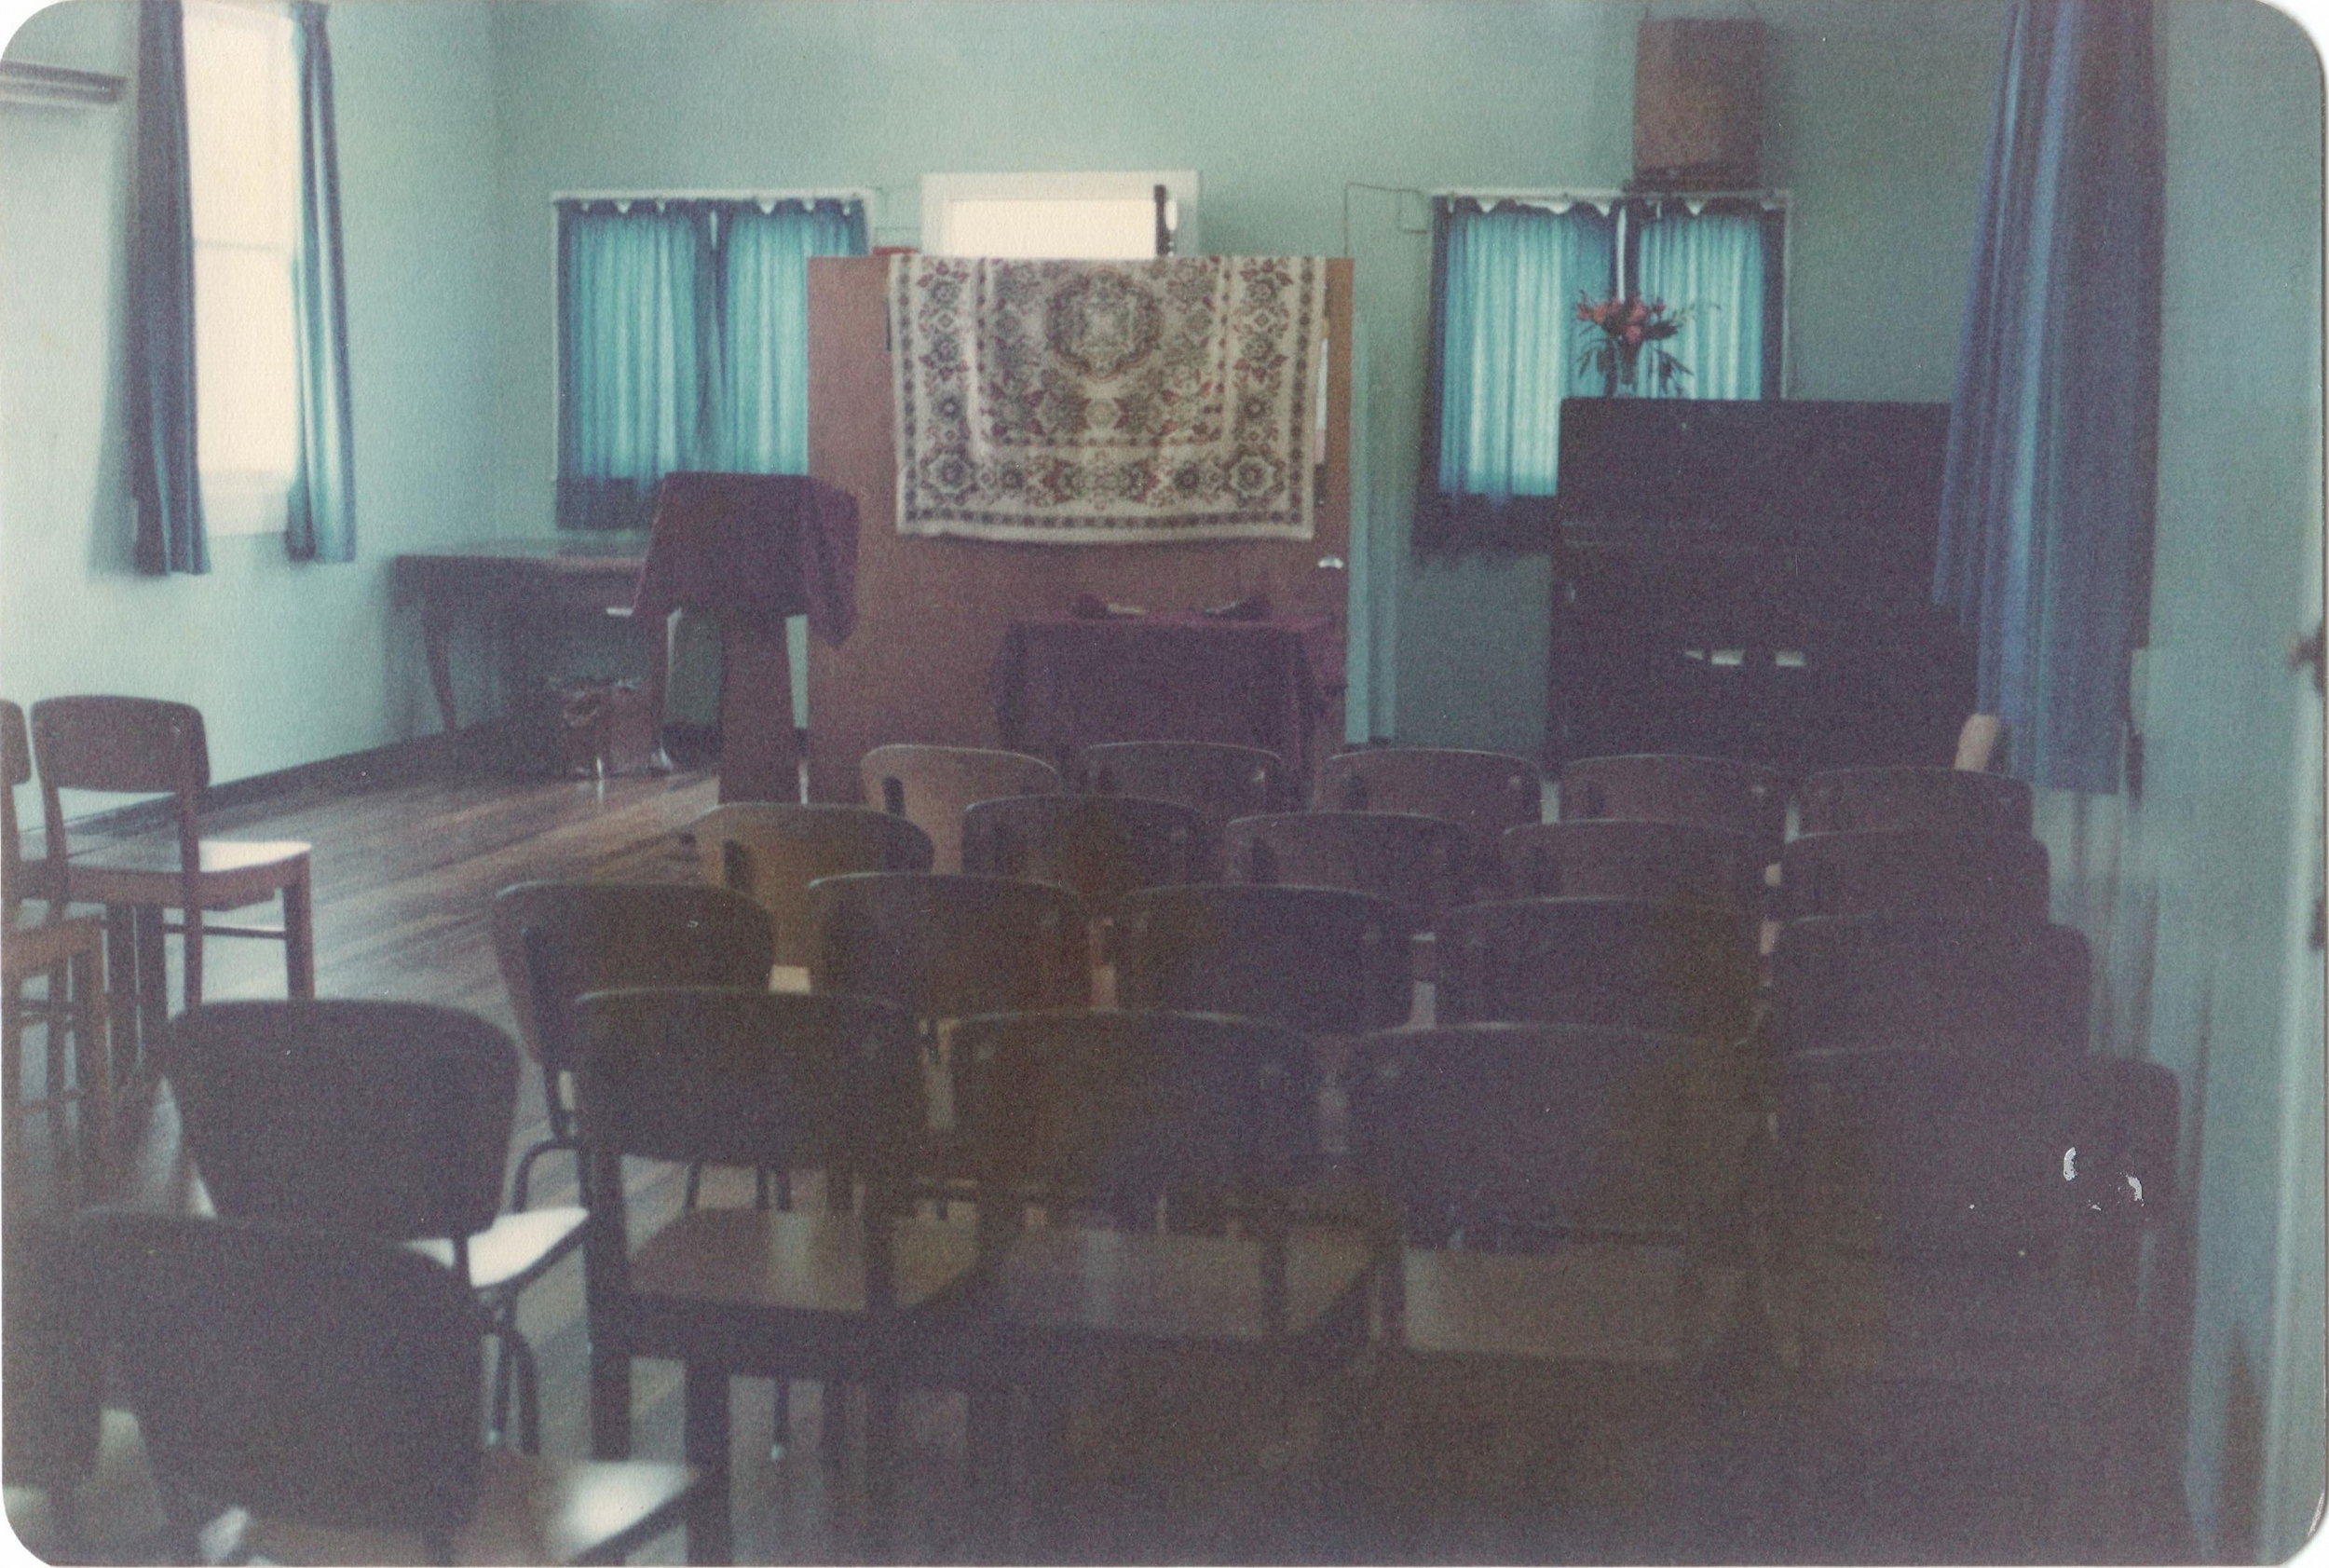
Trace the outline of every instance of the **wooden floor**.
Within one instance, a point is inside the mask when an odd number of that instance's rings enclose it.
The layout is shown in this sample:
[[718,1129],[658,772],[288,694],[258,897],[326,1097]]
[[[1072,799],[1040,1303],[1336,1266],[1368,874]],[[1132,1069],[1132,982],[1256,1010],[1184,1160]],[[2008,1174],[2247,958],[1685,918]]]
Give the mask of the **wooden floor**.
[[[1418,1460],[1355,1510],[1324,1490],[1319,1399],[1244,1417],[1246,1389],[1201,1389],[1176,1406],[1130,1383],[1079,1416],[1088,1462],[1045,1540],[1051,1554],[1076,1561],[2027,1561],[2041,1500],[2025,1467],[1969,1447],[1870,1452],[1855,1478],[1790,1512],[1776,1490],[1791,1457],[1771,1452],[1778,1398],[1769,1369],[1744,1344],[1729,1357],[1721,1398],[1678,1413],[1697,1454],[1686,1469],[1648,1478],[1650,1503],[1630,1522],[1617,1505],[1638,1501],[1623,1425],[1606,1420],[1628,1396],[1590,1380],[1448,1384],[1375,1418],[1415,1438]],[[487,902],[505,884],[538,878],[693,879],[694,857],[677,834],[715,802],[711,780],[687,776],[592,782],[453,779],[282,800],[215,817],[211,831],[312,842],[319,994],[438,1002],[513,1027],[487,937]],[[795,1385],[788,1445],[772,1458],[770,1385],[737,1387],[734,1479],[738,1561],[964,1561],[974,1541],[959,1399],[931,1394],[908,1400],[901,1518],[890,1549],[868,1546],[853,1442],[837,1467],[823,1459],[820,1390]],[[588,1453],[581,1269],[576,1261],[528,1292],[521,1319],[542,1364],[545,1452]],[[2182,1532],[2164,1465],[2116,1472],[2087,1523],[2087,1561],[2173,1561]],[[166,1096],[129,1108],[115,1201],[179,1207],[191,1191]],[[678,1454],[677,1369],[643,1362],[636,1379],[636,1453]],[[211,949],[213,999],[281,995],[280,950],[260,943],[218,943]],[[9,1193],[11,1209],[54,1204],[38,1125],[16,1135],[31,1154]],[[647,1177],[633,1211],[646,1224],[676,1207],[676,1173]],[[573,1202],[573,1169],[546,1162],[537,1178],[536,1203]],[[538,1090],[522,1096],[513,1150],[543,1133]],[[117,1539],[137,1540],[135,1507],[113,1498]],[[645,1561],[678,1561],[678,1540],[650,1547]]]

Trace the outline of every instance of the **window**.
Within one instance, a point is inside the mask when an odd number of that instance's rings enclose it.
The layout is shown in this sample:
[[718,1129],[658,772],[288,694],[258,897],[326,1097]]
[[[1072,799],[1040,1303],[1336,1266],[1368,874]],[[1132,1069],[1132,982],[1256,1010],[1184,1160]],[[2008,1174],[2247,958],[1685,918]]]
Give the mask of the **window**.
[[299,127],[292,20],[281,7],[193,0],[184,9],[191,213],[194,244],[197,460],[207,528],[212,536],[280,532],[286,524],[286,498],[297,464],[298,394],[294,338],[293,264],[298,242]]
[[[1432,316],[1422,483],[1414,536],[1419,545],[1536,544],[1547,538],[1558,475],[1559,404],[1569,397],[1628,396],[1746,399],[1778,396],[1781,384],[1785,205],[1779,197],[1607,197],[1491,200],[1443,197],[1435,201]],[[1646,360],[1631,387],[1587,356],[1596,330],[1577,319],[1577,305],[1615,293],[1664,301],[1685,318],[1678,333],[1661,344],[1689,373],[1663,386]]]
[[693,468],[760,472],[806,471],[807,263],[811,256],[865,254],[866,235],[863,198],[573,198],[559,201],[559,526],[644,530],[656,483],[667,472]]
[[[933,254],[1020,258],[1127,259],[1198,252],[1195,221],[1199,177],[1192,171],[924,175],[922,186],[922,250]],[[1158,190],[1164,191],[1163,226],[1169,239],[1169,252],[1159,245]]]

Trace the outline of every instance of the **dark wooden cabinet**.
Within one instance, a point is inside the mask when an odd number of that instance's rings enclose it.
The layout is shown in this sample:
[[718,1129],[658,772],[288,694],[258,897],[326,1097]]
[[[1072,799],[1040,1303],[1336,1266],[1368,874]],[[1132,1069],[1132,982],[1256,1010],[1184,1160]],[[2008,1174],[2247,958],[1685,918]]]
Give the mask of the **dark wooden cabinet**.
[[1672,750],[1763,762],[1794,774],[1840,766],[1947,762],[1974,695],[1968,640],[1929,598],[1946,404],[1573,399],[1563,409],[1549,669],[1548,758]]

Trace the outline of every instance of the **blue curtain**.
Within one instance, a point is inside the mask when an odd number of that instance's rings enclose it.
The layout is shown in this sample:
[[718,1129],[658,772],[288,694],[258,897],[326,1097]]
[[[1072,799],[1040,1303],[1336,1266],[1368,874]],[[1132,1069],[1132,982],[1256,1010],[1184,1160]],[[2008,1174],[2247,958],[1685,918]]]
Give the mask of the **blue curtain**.
[[1954,609],[1979,647],[1978,707],[2006,721],[2012,770],[2041,786],[2114,792],[2121,779],[2132,650],[2141,638],[2149,595],[2159,367],[2162,157],[2149,7],[2122,0],[2018,0],[2010,11],[1944,476],[1935,600]]
[[1564,397],[1600,393],[1601,377],[1577,369],[1573,311],[1580,294],[1604,298],[1613,285],[1613,221],[1587,205],[1574,205],[1561,212],[1505,204],[1482,211],[1475,202],[1443,199],[1437,203],[1432,387],[1437,395],[1437,420],[1427,423],[1427,474],[1443,496],[1480,496],[1496,504],[1555,491],[1559,402]]
[[725,209],[718,263],[722,351],[722,467],[734,471],[796,473],[806,472],[808,369],[807,263],[813,256],[864,256],[868,247],[863,203],[824,199],[810,204],[787,200],[766,211],[748,202]]
[[645,529],[656,483],[669,470],[711,467],[717,438],[713,416],[719,356],[711,208],[699,202],[561,203],[559,293],[562,328],[558,523],[564,528]]
[[300,390],[297,466],[289,497],[287,547],[293,559],[345,563],[355,558],[354,491],[345,293],[331,63],[324,7],[313,0],[302,0],[293,7],[300,122],[299,241],[294,271],[295,334]]
[[129,243],[127,442],[135,510],[134,566],[141,574],[209,571],[197,457],[194,266],[182,12],[177,0],[143,0],[139,17],[134,205]]
[[1635,390],[1641,396],[1709,399],[1756,399],[1764,395],[1766,251],[1762,213],[1707,210],[1695,214],[1677,202],[1646,219],[1639,228],[1638,293],[1692,312],[1692,320],[1663,346],[1691,373],[1662,389],[1646,358]]

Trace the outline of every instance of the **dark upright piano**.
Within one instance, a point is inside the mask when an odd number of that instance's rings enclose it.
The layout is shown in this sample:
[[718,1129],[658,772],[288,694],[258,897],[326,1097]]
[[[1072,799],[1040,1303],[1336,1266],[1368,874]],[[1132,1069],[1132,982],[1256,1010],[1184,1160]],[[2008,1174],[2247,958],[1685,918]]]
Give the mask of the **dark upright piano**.
[[1834,767],[1899,763],[1946,765],[1975,693],[1970,640],[1929,598],[1949,412],[1945,403],[1575,398],[1561,406],[1546,751],[1552,763],[1595,755],[1669,750],[1760,761],[1796,774]]

